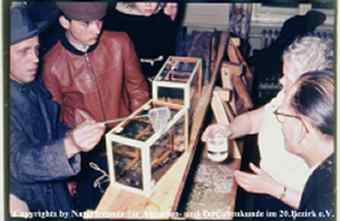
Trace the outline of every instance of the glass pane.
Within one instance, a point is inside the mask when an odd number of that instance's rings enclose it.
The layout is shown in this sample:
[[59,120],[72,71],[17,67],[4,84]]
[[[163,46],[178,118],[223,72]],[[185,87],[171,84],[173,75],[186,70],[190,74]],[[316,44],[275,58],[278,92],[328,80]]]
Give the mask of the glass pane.
[[184,115],[177,123],[166,132],[162,137],[151,146],[150,150],[152,165],[152,179],[157,182],[169,169],[185,150],[184,117]]
[[158,96],[158,100],[166,102],[171,103],[184,105],[184,89],[182,88],[174,88],[162,87],[158,87],[158,92],[157,90]]
[[194,62],[186,62],[179,60],[181,59],[172,58],[166,63],[164,68],[160,75],[156,80],[159,81],[167,81],[183,83],[189,82],[188,81],[193,73],[196,63]]
[[141,158],[141,153],[140,149],[131,146],[119,144],[115,142],[112,142],[113,146],[113,158],[114,162],[115,178],[118,183],[139,189],[143,189],[142,175]]
[[149,120],[148,115],[148,111],[146,110],[137,114],[136,118],[133,118],[125,123],[124,128],[121,132],[115,134],[125,137],[133,139],[142,141],[146,141],[148,138],[152,136],[153,132],[152,126]]

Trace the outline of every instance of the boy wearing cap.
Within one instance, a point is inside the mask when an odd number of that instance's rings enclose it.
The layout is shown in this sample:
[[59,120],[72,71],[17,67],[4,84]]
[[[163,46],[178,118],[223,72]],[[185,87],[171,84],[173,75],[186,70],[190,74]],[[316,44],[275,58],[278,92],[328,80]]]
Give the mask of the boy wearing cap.
[[44,59],[43,78],[46,86],[53,96],[53,99],[61,105],[61,117],[63,121],[69,125],[75,125],[80,118],[75,110],[79,108],[87,112],[91,117],[97,121],[104,121],[126,116],[143,104],[149,99],[149,95],[147,85],[141,73],[139,62],[135,54],[134,48],[126,33],[102,31],[102,18],[106,15],[107,2],[57,2],[57,5],[61,10],[63,14],[58,18],[61,25],[65,30],[65,34],[62,38],[46,55]]
[[80,170],[80,158],[79,153],[83,151],[90,151],[99,141],[104,132],[104,125],[89,120],[71,130],[58,120],[58,105],[51,100],[47,91],[44,87],[41,80],[37,79],[38,55],[39,42],[37,34],[42,30],[42,26],[32,22],[24,6],[11,7],[11,34],[10,57],[10,161],[10,193],[26,203],[30,211],[70,212],[73,207],[65,180],[69,177],[76,175]]
[[[107,7],[107,2],[56,2],[62,14],[59,18],[59,22],[66,32],[61,39],[44,57],[43,78],[46,86],[52,95],[54,100],[61,105],[61,115],[62,121],[71,126],[82,120],[82,116],[78,115],[77,109],[83,110],[96,121],[104,121],[126,116],[146,102],[149,98],[149,92],[147,84],[141,72],[140,66],[132,43],[126,33],[102,31],[102,20],[106,13]],[[106,156],[100,153],[104,150],[104,145],[99,145],[95,150],[82,156],[83,162],[82,172],[77,178],[78,185],[76,197],[79,209],[95,208],[101,195],[100,191],[93,188],[93,182],[100,175],[89,166],[89,161],[94,162],[102,168],[107,170]]]

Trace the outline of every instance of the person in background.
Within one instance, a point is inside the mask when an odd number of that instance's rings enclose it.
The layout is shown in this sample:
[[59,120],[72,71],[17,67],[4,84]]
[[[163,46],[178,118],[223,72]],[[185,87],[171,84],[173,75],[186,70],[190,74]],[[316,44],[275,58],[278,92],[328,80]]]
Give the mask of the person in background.
[[70,213],[74,207],[66,183],[66,179],[80,172],[80,152],[87,152],[94,148],[99,141],[105,130],[104,125],[89,119],[71,129],[59,121],[59,112],[58,105],[50,99],[49,94],[37,74],[37,69],[39,61],[39,46],[38,35],[43,29],[45,23],[34,23],[29,16],[25,6],[17,6],[10,9],[11,22],[10,31],[10,71],[9,75],[10,81],[10,148],[9,152],[10,190],[10,203],[12,215],[19,207],[21,211],[49,211],[57,214],[61,211]]
[[334,76],[333,72],[318,71],[306,73],[300,77],[287,93],[282,103],[274,113],[281,125],[281,129],[283,133],[285,146],[288,152],[304,160],[312,172],[303,190],[301,199],[287,189],[286,186],[279,183],[263,170],[251,164],[254,174],[247,173],[239,171],[235,172],[235,177],[238,184],[243,188],[249,191],[264,194],[268,194],[280,200],[301,212],[307,214],[302,217],[297,217],[297,220],[334,220],[335,214],[335,199],[336,195],[335,176],[335,143],[334,145],[335,125],[334,121],[335,115],[334,109],[335,87]]
[[[264,82],[269,80],[267,79],[272,79],[272,81],[275,79],[279,80],[279,74],[282,69],[282,56],[284,51],[295,39],[303,36],[309,34],[313,34],[317,27],[318,27],[324,23],[326,19],[326,15],[322,11],[309,10],[306,14],[302,15],[296,15],[286,20],[283,24],[279,34],[277,38],[270,43],[270,45],[265,45],[266,47],[260,50],[255,49],[253,55],[249,59],[249,65],[253,66],[254,82],[253,92],[254,92],[254,100],[260,104],[267,101],[266,99],[262,101],[263,98],[255,100],[258,96],[256,94],[258,90],[260,82]],[[271,99],[269,96],[267,99]],[[269,35],[271,35],[269,30]]]
[[178,8],[178,3],[143,2],[130,2],[128,3],[117,3],[116,7],[109,10],[108,14],[104,20],[104,29],[118,31],[122,31],[127,33],[134,44],[138,56],[141,63],[142,71],[146,79],[151,79],[156,75],[168,56],[175,55],[177,30],[178,22],[177,18]]
[[[260,167],[269,174],[278,182],[282,184],[288,189],[296,194],[300,198],[307,179],[311,172],[306,163],[301,159],[287,151],[284,146],[284,137],[280,128],[280,124],[277,120],[274,113],[284,98],[287,90],[302,74],[307,72],[327,69],[331,69],[333,64],[333,50],[331,42],[320,38],[307,35],[301,38],[296,39],[285,51],[283,57],[283,75],[280,80],[282,88],[278,95],[270,102],[262,107],[238,116],[228,125],[219,125],[217,124],[209,126],[202,135],[202,140],[206,141],[212,132],[218,127],[224,129],[227,137],[233,139],[244,136],[248,134],[258,134],[258,143],[260,154]],[[282,206],[286,210],[286,206],[276,199],[266,195],[258,195],[255,199],[255,204],[261,209],[276,209]]]
[[[64,30],[63,36],[44,57],[43,79],[54,100],[61,105],[61,118],[67,125],[71,126],[83,120],[84,114],[80,115],[78,109],[97,121],[101,122],[127,116],[149,100],[149,93],[147,84],[141,72],[140,65],[135,52],[133,44],[126,33],[119,32],[103,31],[102,27],[108,4],[104,2],[77,2],[60,2],[56,3],[61,12],[59,21]],[[83,210],[96,207],[102,193],[97,189],[93,188],[93,183],[99,174],[91,168],[91,161],[107,172],[105,139],[92,151],[82,155],[82,172],[76,179],[78,187],[71,181],[72,187],[79,209]]]
[[58,40],[62,35],[63,31],[62,28],[58,22],[58,18],[60,13],[55,1],[37,0],[26,0],[26,5],[29,15],[34,22],[45,21],[49,22],[46,29],[42,31],[39,35],[40,49],[39,54],[42,59],[45,54]]

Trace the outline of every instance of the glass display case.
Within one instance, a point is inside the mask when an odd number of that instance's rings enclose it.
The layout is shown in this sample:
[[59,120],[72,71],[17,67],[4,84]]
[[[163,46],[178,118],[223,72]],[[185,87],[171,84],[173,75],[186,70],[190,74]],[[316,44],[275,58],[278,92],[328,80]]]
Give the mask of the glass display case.
[[190,57],[186,57],[170,56],[164,64],[153,81],[152,83],[153,95],[153,99],[163,103],[183,105],[189,109],[189,111],[193,109],[197,103],[201,94],[202,88],[202,60],[199,58]]
[[163,104],[151,100],[144,105],[111,130],[106,135],[106,144],[110,178],[111,184],[116,184],[125,189],[148,196],[152,193],[157,183],[178,159],[188,148],[188,112],[186,106],[175,106]]

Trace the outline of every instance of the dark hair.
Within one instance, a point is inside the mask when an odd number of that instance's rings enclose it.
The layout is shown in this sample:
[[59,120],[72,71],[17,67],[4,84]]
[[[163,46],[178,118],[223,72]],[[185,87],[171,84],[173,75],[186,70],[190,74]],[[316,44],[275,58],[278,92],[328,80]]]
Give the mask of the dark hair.
[[332,72],[326,71],[314,71],[312,72],[308,72],[302,75],[298,80],[294,86],[295,90],[290,100],[290,104],[296,113],[301,115],[309,119],[309,122],[322,133],[330,136],[334,136],[334,123],[335,119],[334,110],[334,102],[335,92],[334,75]]

